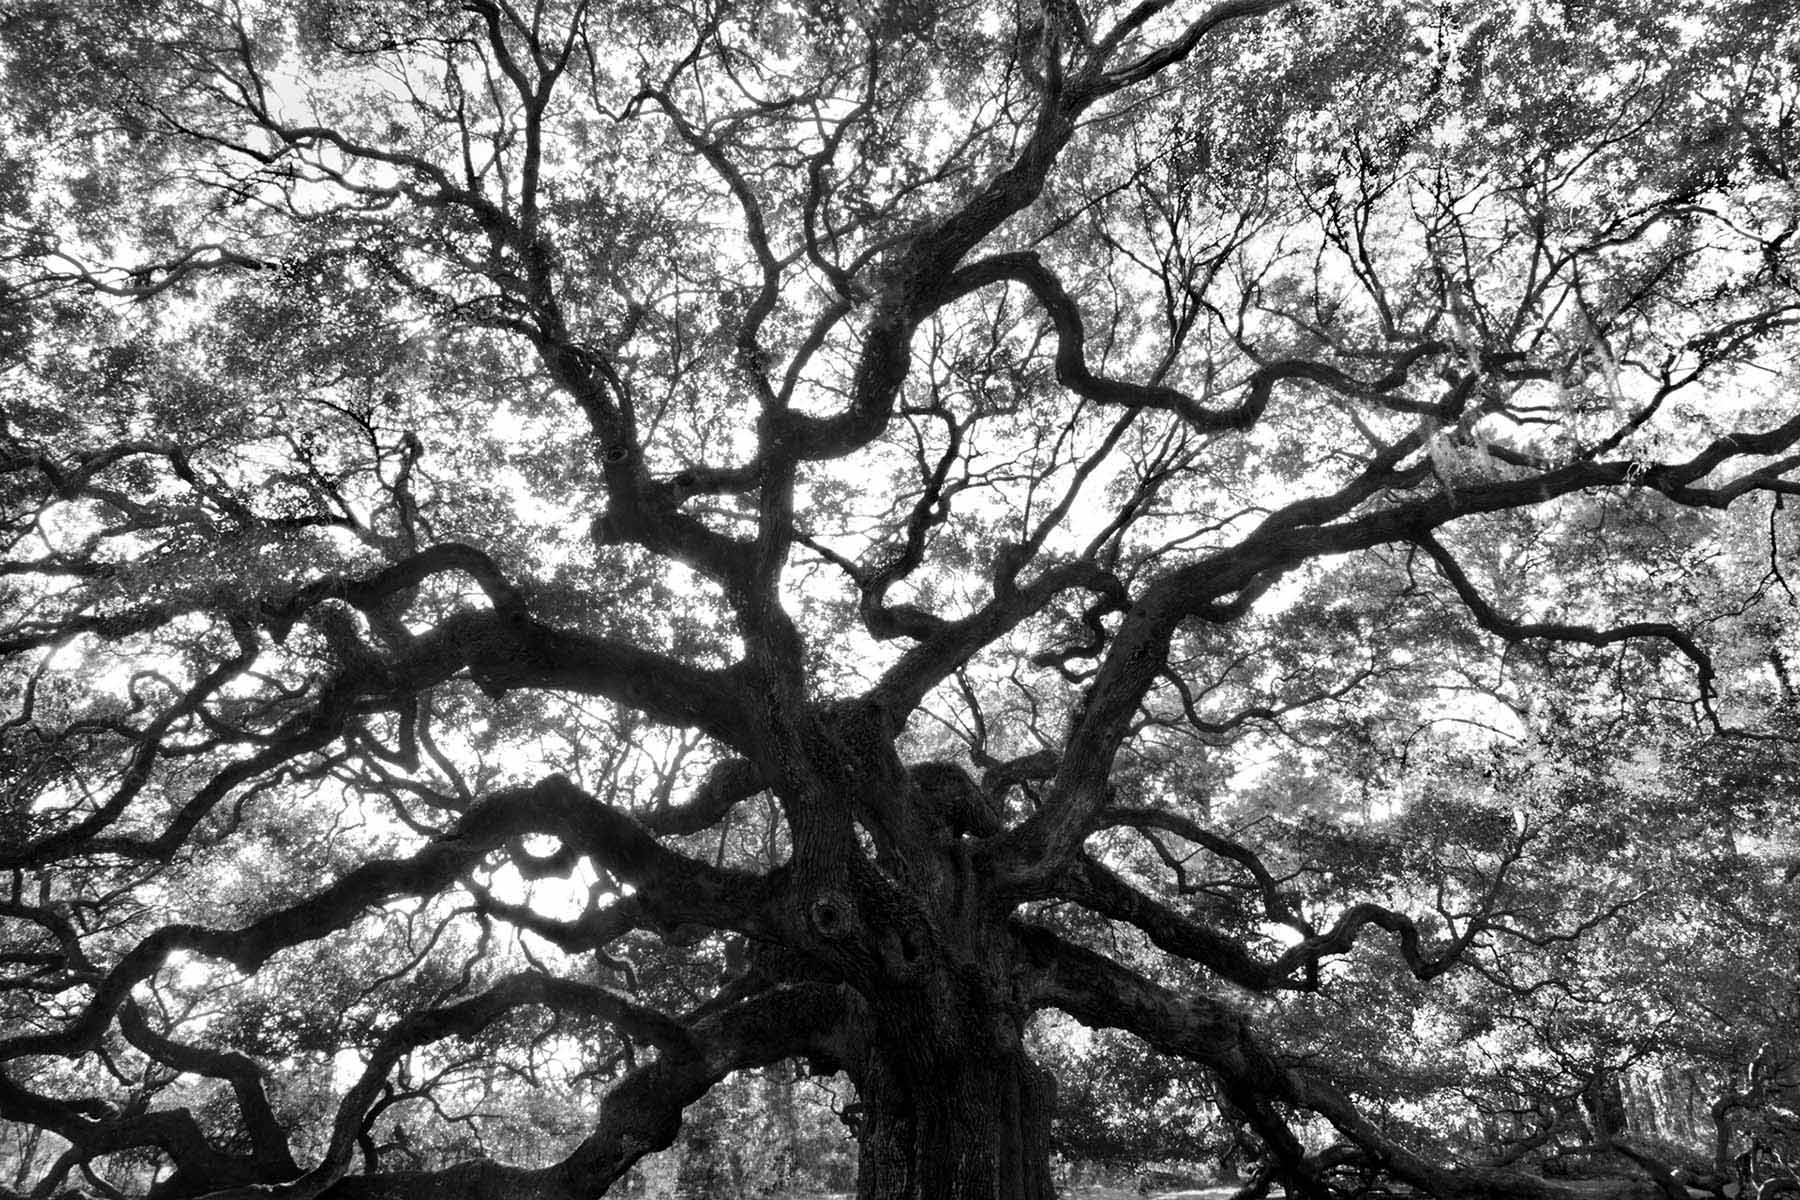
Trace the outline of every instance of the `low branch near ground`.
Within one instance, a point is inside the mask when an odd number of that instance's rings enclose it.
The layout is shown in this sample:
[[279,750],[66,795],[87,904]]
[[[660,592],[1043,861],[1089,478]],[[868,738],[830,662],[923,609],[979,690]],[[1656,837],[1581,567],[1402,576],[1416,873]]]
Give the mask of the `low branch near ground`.
[[[821,985],[773,987],[685,1023],[640,1011],[629,1019],[666,1028],[664,1049],[655,1059],[628,1072],[603,1098],[593,1130],[560,1162],[543,1168],[524,1168],[487,1160],[463,1161],[437,1170],[347,1174],[351,1154],[334,1139],[332,1153],[315,1169],[291,1184],[211,1192],[205,1200],[489,1200],[498,1195],[536,1200],[581,1200],[602,1194],[644,1156],[672,1145],[680,1129],[683,1110],[731,1072],[803,1056],[829,1058],[841,1051],[841,1026],[851,1007],[841,990]],[[462,1029],[474,1030],[520,1003],[568,1003],[580,1008],[598,1004],[608,1018],[623,1013],[624,1000],[585,985],[521,977],[462,1005],[419,1016],[420,1021],[395,1043],[417,1036],[448,1037]],[[361,1113],[347,1096],[339,1116],[339,1131],[359,1122]],[[373,1067],[358,1086],[374,1100]]]
[[761,934],[770,884],[760,876],[707,864],[662,846],[630,816],[607,805],[558,775],[531,786],[497,792],[469,811],[449,831],[406,858],[373,861],[356,868],[324,890],[233,931],[190,925],[168,925],[140,940],[96,985],[87,1006],[58,1032],[0,1037],[0,1059],[30,1054],[77,1055],[93,1047],[133,987],[159,969],[172,953],[182,950],[225,961],[248,975],[280,952],[348,927],[372,906],[405,896],[428,896],[452,885],[493,851],[526,834],[549,834],[575,846],[644,897],[636,915],[660,923],[703,922],[716,928]]
[[[1049,930],[1014,921],[1014,933],[1037,968],[1032,992],[1035,1005],[1060,1009],[1090,1027],[1128,1031],[1158,1049],[1199,1063],[1219,1078],[1228,1099],[1246,1113],[1271,1113],[1275,1103],[1318,1113],[1388,1173],[1433,1195],[1455,1200],[1579,1200],[1593,1193],[1527,1173],[1435,1163],[1395,1141],[1364,1116],[1355,1103],[1330,1085],[1273,1057],[1252,1035],[1247,1015],[1224,1001],[1201,995],[1183,997],[1114,960],[1072,944]],[[1318,1186],[1296,1141],[1284,1148],[1282,1134],[1272,1125],[1256,1130],[1286,1169],[1289,1185],[1317,1193]],[[1621,1182],[1613,1196],[1647,1200],[1637,1181]]]

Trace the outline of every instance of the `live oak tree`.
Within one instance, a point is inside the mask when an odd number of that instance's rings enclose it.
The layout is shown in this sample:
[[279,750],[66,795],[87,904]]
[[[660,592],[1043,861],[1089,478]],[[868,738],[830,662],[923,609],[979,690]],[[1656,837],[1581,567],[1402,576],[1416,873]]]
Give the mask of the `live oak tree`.
[[[1631,899],[1602,885],[1552,910],[1530,871],[1547,825],[1501,771],[1469,789],[1467,854],[1444,854],[1407,796],[1431,763],[1606,720],[1625,732],[1683,718],[1719,739],[1763,737],[1791,679],[1790,494],[1800,489],[1794,352],[1800,29],[1778,3],[1283,2],[641,4],[109,1],[5,7],[1,449],[6,505],[0,1114],[22,1147],[12,1188],[39,1195],[595,1197],[678,1133],[682,1112],[735,1070],[792,1060],[849,1078],[861,1197],[1046,1198],[1055,1082],[1027,1050],[1039,1013],[1125,1034],[1199,1069],[1293,1193],[1323,1196],[1346,1163],[1447,1196],[1558,1194],[1528,1171],[1419,1153],[1265,998],[1311,992],[1369,1002],[1469,975],[1529,1000],[1511,956],[1610,929]],[[1307,849],[1300,817],[1361,799],[1361,825],[1411,852],[1383,879]],[[504,1101],[569,1081],[606,1089],[547,1155],[543,1121],[509,1134],[458,1098]],[[415,1133],[434,1111],[471,1134],[429,1155]]]

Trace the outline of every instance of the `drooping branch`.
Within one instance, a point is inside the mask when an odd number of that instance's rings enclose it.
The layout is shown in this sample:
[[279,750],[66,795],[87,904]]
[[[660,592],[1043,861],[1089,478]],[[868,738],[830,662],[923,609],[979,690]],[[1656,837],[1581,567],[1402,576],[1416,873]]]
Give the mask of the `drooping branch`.
[[1364,930],[1372,926],[1393,935],[1394,947],[1415,979],[1425,983],[1457,968],[1494,933],[1537,946],[1573,941],[1614,917],[1640,897],[1633,897],[1605,907],[1573,928],[1550,934],[1535,934],[1515,927],[1502,900],[1510,873],[1523,857],[1528,836],[1522,831],[1501,855],[1498,866],[1467,912],[1441,915],[1450,925],[1449,936],[1433,946],[1412,916],[1382,904],[1363,902],[1347,906],[1323,932],[1296,908],[1258,855],[1242,844],[1212,832],[1182,814],[1162,810],[1108,808],[1102,816],[1106,824],[1165,829],[1239,865],[1254,878],[1266,919],[1283,924],[1302,936],[1268,963],[1251,957],[1233,940],[1143,891],[1084,856],[1062,894],[1085,907],[1143,931],[1159,949],[1205,966],[1232,982],[1257,990],[1317,990],[1321,981],[1320,967],[1326,960],[1352,952]]
[[1254,990],[1266,990],[1277,985],[1283,975],[1249,955],[1235,939],[1192,918],[1140,890],[1093,859],[1083,855],[1057,894],[1108,918],[1129,924],[1145,933],[1159,949],[1205,967],[1226,980]]
[[1600,647],[1636,640],[1661,640],[1670,644],[1694,665],[1700,701],[1710,709],[1717,674],[1711,657],[1688,631],[1670,622],[1632,621],[1602,629],[1568,622],[1524,622],[1507,617],[1496,609],[1482,594],[1446,547],[1429,533],[1421,533],[1414,542],[1426,552],[1481,628],[1509,642],[1552,641]]
[[1185,813],[1158,808],[1113,806],[1103,811],[1101,818],[1102,826],[1123,826],[1142,830],[1160,829],[1200,846],[1213,856],[1237,863],[1254,881],[1266,917],[1274,921],[1293,924],[1302,920],[1261,857],[1244,844],[1206,828]]
[[229,1084],[250,1143],[250,1155],[271,1178],[286,1178],[299,1173],[287,1137],[271,1105],[265,1085],[267,1073],[257,1062],[241,1054],[181,1042],[155,1028],[136,1001],[128,999],[119,1012],[119,1026],[126,1039],[154,1060],[184,1073],[223,1079]]
[[[846,999],[836,989],[815,985],[773,987],[687,1021],[667,1017],[602,987],[521,973],[502,980],[478,996],[451,1005],[414,1012],[385,1034],[360,1078],[340,1102],[330,1145],[319,1164],[288,1183],[269,1175],[247,1186],[227,1175],[214,1175],[202,1192],[207,1200],[482,1200],[501,1194],[541,1200],[575,1200],[601,1194],[643,1156],[671,1145],[680,1128],[682,1111],[730,1072],[802,1055],[830,1061],[841,1052]],[[502,1016],[524,1007],[541,1007],[596,1017],[657,1045],[661,1053],[617,1082],[602,1100],[595,1127],[565,1159],[545,1168],[524,1168],[482,1158],[432,1170],[349,1174],[355,1138],[389,1071],[404,1052],[444,1038],[473,1036]]]
[[427,1044],[453,1037],[470,1037],[510,1012],[528,1005],[600,1019],[626,1035],[660,1049],[664,1055],[678,1060],[703,1057],[703,1048],[686,1024],[606,987],[533,973],[518,973],[502,979],[478,995],[447,1006],[415,1010],[386,1032],[371,1052],[361,1076],[340,1101],[327,1150],[315,1167],[280,1193],[298,1198],[315,1196],[344,1175],[352,1162],[357,1135],[389,1074],[403,1055]]
[[1380,904],[1365,902],[1351,906],[1325,932],[1309,936],[1287,950],[1274,965],[1274,969],[1285,977],[1303,969],[1311,986],[1317,986],[1317,968],[1325,958],[1349,952],[1363,929],[1373,925],[1394,935],[1397,948],[1415,978],[1426,982],[1454,968],[1468,949],[1476,944],[1488,928],[1479,914],[1466,921],[1462,932],[1454,934],[1435,955],[1426,952],[1422,933],[1413,918]]
[[[456,1164],[440,1170],[340,1176],[321,1191],[300,1193],[279,1200],[412,1200],[487,1200],[498,1193],[537,1200],[579,1200],[601,1194],[644,1156],[671,1145],[680,1129],[682,1111],[730,1072],[804,1055],[830,1061],[842,1053],[841,1023],[848,1010],[846,997],[838,989],[817,985],[773,987],[687,1023],[682,1043],[627,1074],[605,1096],[593,1131],[563,1161],[545,1168],[525,1169],[483,1160]],[[225,1193],[210,1200],[254,1200],[249,1194]]]
[[529,834],[551,834],[575,845],[644,898],[639,904],[645,918],[669,924],[700,921],[715,928],[761,933],[769,884],[758,876],[705,864],[665,847],[628,815],[604,804],[559,775],[527,787],[496,792],[463,816],[453,828],[406,858],[368,861],[308,898],[276,910],[237,930],[179,924],[164,926],[141,940],[95,985],[89,1003],[59,1031],[0,1038],[0,1060],[30,1054],[78,1054],[93,1047],[135,985],[150,976],[177,950],[230,962],[241,972],[252,973],[275,954],[348,927],[372,906],[405,896],[428,896],[446,888],[510,840]]
[[1308,1167],[1303,1147],[1272,1105],[1294,1099],[1289,1073],[1252,1038],[1245,1015],[1220,1000],[1201,994],[1183,997],[1101,954],[1080,947],[1041,927],[1015,920],[1012,931],[1036,968],[1032,983],[1032,1003],[1039,1007],[1055,1007],[1092,1028],[1118,1028],[1132,1033],[1160,1049],[1202,1064],[1219,1079],[1223,1095],[1250,1123],[1278,1164],[1282,1179],[1294,1192],[1314,1198],[1327,1194]]
[[120,1110],[98,1101],[66,1100],[46,1096],[26,1088],[0,1070],[0,1118],[48,1129],[71,1143],[70,1152],[53,1181],[71,1167],[108,1154],[151,1148],[165,1152],[176,1168],[171,1188],[177,1196],[201,1188],[265,1182],[291,1174],[291,1161],[279,1157],[266,1160],[256,1153],[232,1153],[215,1146],[191,1111],[185,1108],[144,1111]]
[[1278,1060],[1254,1039],[1244,1015],[1223,1002],[1204,996],[1182,997],[1111,959],[1075,945],[1042,928],[1015,921],[1013,929],[1038,968],[1033,987],[1034,1003],[1062,1010],[1090,1027],[1123,1029],[1164,1052],[1199,1062],[1219,1079],[1226,1098],[1247,1115],[1295,1188],[1322,1195],[1321,1185],[1310,1174],[1305,1154],[1271,1106],[1281,1104],[1318,1113],[1386,1170],[1432,1195],[1459,1200],[1577,1200],[1580,1190],[1527,1173],[1435,1162],[1395,1141],[1361,1113],[1354,1103],[1330,1084]]
[[[80,853],[99,852],[142,858],[168,858],[226,795],[304,754],[321,750],[343,734],[351,717],[365,704],[387,707],[465,672],[490,693],[516,689],[556,689],[608,698],[673,724],[704,728],[727,744],[754,745],[737,684],[729,672],[700,669],[627,640],[581,635],[555,629],[515,610],[459,611],[386,657],[352,640],[348,631],[339,639],[349,663],[321,686],[317,702],[276,729],[255,753],[227,764],[190,797],[158,836],[100,837],[120,816],[146,782],[162,726],[175,722],[236,672],[232,663],[217,670],[182,703],[167,711],[139,750],[137,764],[106,803],[69,829],[49,833],[0,856],[0,866],[30,866]],[[318,587],[318,595],[339,591],[372,604],[389,589],[333,580]],[[416,560],[395,573],[376,576],[396,587],[416,569]]]

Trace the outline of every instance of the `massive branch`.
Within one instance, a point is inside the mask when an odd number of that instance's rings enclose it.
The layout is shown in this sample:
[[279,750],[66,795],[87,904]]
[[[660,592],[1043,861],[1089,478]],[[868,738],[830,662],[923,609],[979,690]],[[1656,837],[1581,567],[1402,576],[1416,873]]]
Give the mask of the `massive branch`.
[[604,804],[558,775],[528,787],[495,793],[462,817],[450,830],[408,857],[367,862],[307,899],[276,910],[239,929],[216,929],[193,925],[168,925],[143,938],[94,984],[92,997],[78,1015],[57,1031],[0,1038],[0,1059],[32,1054],[76,1055],[93,1048],[135,985],[154,974],[178,950],[227,962],[249,975],[275,955],[350,926],[371,908],[399,897],[428,897],[450,886],[509,841],[531,834],[555,835],[643,894],[642,915],[663,925],[694,923],[763,936],[771,884],[759,877],[693,860],[662,845],[631,817]]

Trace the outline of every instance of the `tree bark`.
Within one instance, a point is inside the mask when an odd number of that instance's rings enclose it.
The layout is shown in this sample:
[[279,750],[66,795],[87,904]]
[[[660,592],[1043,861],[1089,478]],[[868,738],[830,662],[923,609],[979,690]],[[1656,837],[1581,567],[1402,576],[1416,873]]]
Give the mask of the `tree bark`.
[[929,1054],[923,1064],[915,1049],[873,1051],[858,1080],[860,1097],[858,1200],[1054,1200],[1050,1168],[1050,1124],[1054,1106],[1054,1078],[1016,1047],[1011,1051],[972,1056],[956,1061]]

